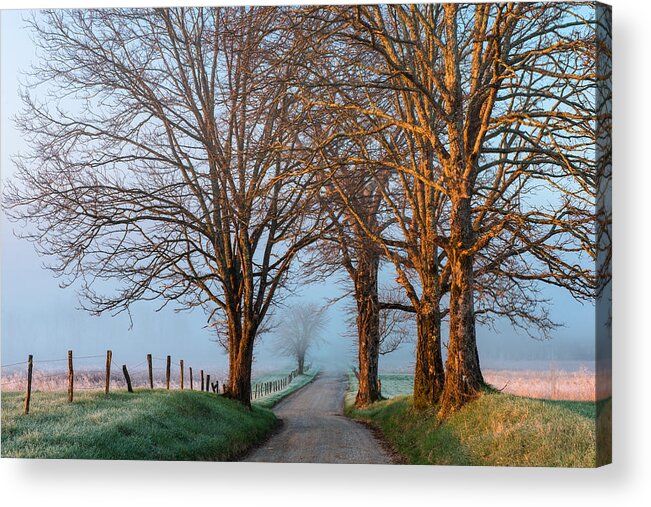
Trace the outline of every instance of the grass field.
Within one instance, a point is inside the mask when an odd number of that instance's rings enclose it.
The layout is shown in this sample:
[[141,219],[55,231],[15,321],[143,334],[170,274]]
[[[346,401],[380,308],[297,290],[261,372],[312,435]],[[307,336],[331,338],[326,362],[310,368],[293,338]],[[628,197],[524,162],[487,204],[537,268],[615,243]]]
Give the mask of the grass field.
[[[551,364],[548,369],[534,370],[487,370],[483,372],[486,382],[503,392],[525,397],[556,400],[587,401],[594,401],[598,394],[600,399],[607,398],[610,393],[597,393],[596,386],[608,384],[604,382],[597,382],[595,373],[584,368],[571,371],[560,369]],[[382,397],[387,398],[413,394],[413,374],[403,373],[382,373],[380,376]],[[351,375],[351,389],[357,391],[357,380]]]
[[415,411],[411,397],[401,396],[373,404],[369,409],[357,410],[352,407],[353,395],[347,398],[347,415],[370,423],[380,429],[387,440],[408,463],[417,464],[580,467],[592,467],[596,465],[595,424],[598,406],[593,402],[580,402],[530,399],[488,390],[476,400],[467,405],[440,425],[435,408],[429,411]]
[[46,458],[170,460],[228,460],[234,458],[265,437],[278,422],[272,411],[256,406],[250,412],[236,402],[210,393],[197,391],[137,390],[134,394],[115,392],[107,396],[98,391],[87,391],[76,394],[74,403],[68,404],[65,392],[33,392],[30,414],[23,416],[23,393],[2,392],[2,457]]

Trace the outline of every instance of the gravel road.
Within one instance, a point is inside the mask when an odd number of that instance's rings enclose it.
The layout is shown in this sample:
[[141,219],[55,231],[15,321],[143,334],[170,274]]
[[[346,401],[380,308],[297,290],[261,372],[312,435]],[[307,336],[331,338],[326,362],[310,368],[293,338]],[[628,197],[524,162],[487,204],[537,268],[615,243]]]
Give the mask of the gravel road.
[[279,403],[273,410],[283,422],[282,428],[262,445],[244,457],[242,461],[261,462],[305,463],[338,463],[387,464],[391,463],[391,458],[368,428],[343,416],[343,400],[347,385],[347,380],[345,374],[318,374],[316,380]]

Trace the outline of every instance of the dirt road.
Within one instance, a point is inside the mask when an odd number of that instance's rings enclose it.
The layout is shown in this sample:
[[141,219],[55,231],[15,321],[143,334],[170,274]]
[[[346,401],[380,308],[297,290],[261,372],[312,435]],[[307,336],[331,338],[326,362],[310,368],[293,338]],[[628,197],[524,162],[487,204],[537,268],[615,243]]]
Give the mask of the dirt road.
[[300,463],[358,463],[391,464],[391,458],[368,428],[343,416],[343,402],[347,381],[344,374],[320,374],[315,381],[282,401],[274,409],[275,414],[283,420],[283,427],[264,444],[245,457],[242,461]]

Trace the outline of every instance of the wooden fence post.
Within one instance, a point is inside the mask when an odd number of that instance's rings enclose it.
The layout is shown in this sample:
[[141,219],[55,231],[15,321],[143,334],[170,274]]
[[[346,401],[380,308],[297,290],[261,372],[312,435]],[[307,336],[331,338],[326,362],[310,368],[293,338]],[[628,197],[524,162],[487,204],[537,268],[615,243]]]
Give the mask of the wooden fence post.
[[209,392],[210,390],[210,376],[208,373],[206,376],[206,391]]
[[189,367],[189,374],[190,386],[190,390],[193,390],[193,372],[192,367]]
[[219,394],[219,381],[217,381],[215,382],[215,386],[214,391],[217,393],[215,394]]
[[33,369],[33,357],[30,353],[28,356],[28,364],[27,385],[24,410],[25,415],[29,414],[30,403],[31,397],[32,377]]
[[200,369],[200,375],[201,391],[204,391],[205,389],[204,377],[204,373],[203,369]]
[[107,394],[108,396],[110,384],[110,374],[111,368],[112,352],[111,350],[107,350],[106,363],[106,367],[105,388],[105,394]]
[[171,356],[167,354],[166,365],[166,385],[168,391],[170,389],[170,385],[171,365]]
[[184,388],[184,362],[181,358],[180,363],[180,389],[183,390]]
[[73,401],[74,375],[73,366],[73,353],[71,349],[68,352],[68,401],[71,402]]
[[133,393],[133,390],[130,377],[126,365],[122,365],[122,368],[125,379],[127,384],[127,388],[129,393]]
[[153,389],[153,369],[152,358],[152,354],[147,354],[148,371],[150,388]]

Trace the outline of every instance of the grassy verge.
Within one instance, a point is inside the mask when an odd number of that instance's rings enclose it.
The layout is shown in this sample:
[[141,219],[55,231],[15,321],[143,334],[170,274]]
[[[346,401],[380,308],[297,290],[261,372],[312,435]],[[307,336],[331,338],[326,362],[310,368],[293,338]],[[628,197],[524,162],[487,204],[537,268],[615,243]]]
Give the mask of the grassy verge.
[[106,396],[101,392],[89,391],[76,394],[74,404],[68,404],[65,392],[34,392],[29,416],[22,415],[23,393],[2,393],[2,457],[41,458],[172,460],[231,460],[265,438],[277,423],[275,414],[256,405],[250,412],[236,402],[204,392],[193,391],[137,390],[135,394],[116,392]]
[[287,396],[300,389],[314,380],[319,370],[314,369],[301,375],[296,376],[286,388],[282,390],[260,399],[253,402],[253,405],[263,408],[271,408]]
[[411,397],[403,396],[376,403],[366,409],[358,410],[353,407],[354,396],[347,397],[346,412],[351,417],[368,422],[380,429],[387,440],[408,463],[415,464],[529,466],[572,467],[594,467],[596,462],[595,432],[596,404],[591,402],[550,401],[519,397],[489,390],[440,425],[436,417],[436,410],[418,411],[413,408]]

